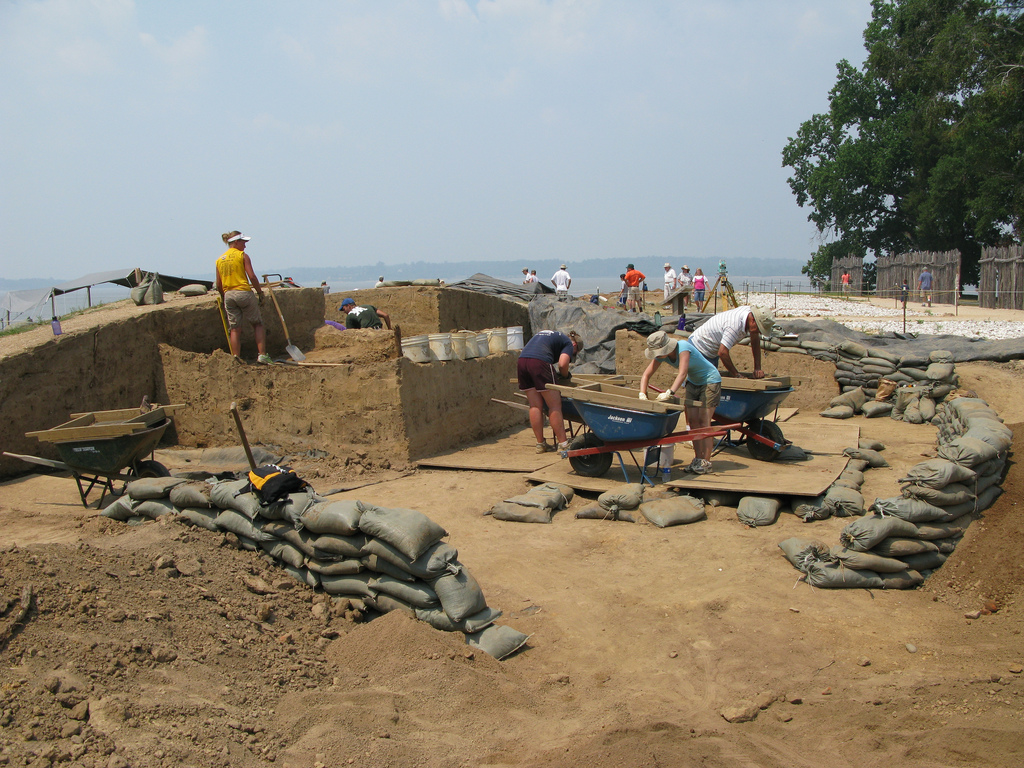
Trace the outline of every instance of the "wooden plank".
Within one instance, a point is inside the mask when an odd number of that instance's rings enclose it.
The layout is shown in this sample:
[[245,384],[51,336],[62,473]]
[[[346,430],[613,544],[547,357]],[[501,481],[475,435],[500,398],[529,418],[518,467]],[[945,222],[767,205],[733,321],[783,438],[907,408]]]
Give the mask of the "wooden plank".
[[82,440],[122,436],[147,429],[147,425],[143,423],[122,423],[96,424],[82,427],[60,428],[25,433],[26,437],[34,437],[43,441],[54,443],[61,442],[72,442]]
[[757,379],[740,378],[724,376],[722,378],[722,390],[728,390],[759,391],[779,389],[784,389],[791,386],[791,377],[786,376]]
[[[806,462],[761,462],[737,452],[713,456],[713,472],[704,476],[684,475],[680,470],[686,461],[676,460],[673,473],[674,480],[656,485],[685,489],[734,491],[752,495],[819,496],[832,484],[846,466],[848,458],[836,456],[816,456]],[[592,478],[577,476],[568,461],[554,463],[528,475],[527,479],[534,482],[555,482],[567,484],[575,489],[597,493],[619,488],[626,482],[640,482],[639,471],[628,458],[623,456],[628,476],[624,478],[617,459],[604,477]]]
[[[122,421],[130,419],[141,414],[141,408],[128,408],[103,411],[83,412],[69,414],[72,419],[77,419],[83,417],[92,417],[96,422]],[[153,413],[160,410],[166,415],[170,415],[175,411],[187,407],[187,404],[170,404],[166,405],[160,405],[147,413]],[[61,427],[76,426],[70,423],[59,425]]]
[[779,408],[777,411],[777,422],[783,422],[787,421],[799,413],[799,408]]
[[642,412],[664,414],[677,408],[670,408],[667,404],[651,400],[647,401],[639,400],[636,392],[632,390],[632,398],[621,394],[603,392],[601,388],[608,385],[595,384],[581,387],[570,387],[559,385],[548,385],[549,389],[558,390],[563,397],[569,397],[575,400],[593,403]]

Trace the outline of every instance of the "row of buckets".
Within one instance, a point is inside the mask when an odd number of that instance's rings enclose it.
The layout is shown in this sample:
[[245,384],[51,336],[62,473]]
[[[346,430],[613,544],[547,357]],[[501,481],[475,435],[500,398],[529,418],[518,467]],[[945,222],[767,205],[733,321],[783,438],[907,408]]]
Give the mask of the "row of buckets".
[[496,328],[479,331],[463,331],[412,336],[402,340],[402,352],[405,357],[415,362],[424,363],[483,357],[493,354],[522,349],[524,342],[522,325],[505,328]]

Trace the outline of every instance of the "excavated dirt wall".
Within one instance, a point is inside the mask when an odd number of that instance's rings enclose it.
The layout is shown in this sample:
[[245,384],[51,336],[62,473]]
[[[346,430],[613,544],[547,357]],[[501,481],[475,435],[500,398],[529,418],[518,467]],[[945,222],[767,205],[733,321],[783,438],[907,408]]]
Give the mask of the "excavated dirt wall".
[[[783,402],[785,407],[797,408],[818,411],[840,392],[833,377],[834,366],[830,363],[805,355],[765,352],[762,359],[762,366],[767,374],[799,377],[802,381],[794,386],[795,391]],[[622,374],[642,374],[649,362],[644,356],[646,337],[633,331],[619,330],[616,334],[616,371]],[[751,350],[746,346],[738,345],[731,350],[731,356],[739,371],[748,372],[754,368]],[[651,383],[663,389],[671,384],[676,374],[676,369],[663,364],[652,378]]]
[[445,333],[455,329],[476,330],[496,327],[523,326],[526,339],[530,337],[529,314],[526,305],[475,292],[452,288],[412,286],[401,286],[333,293],[327,296],[325,318],[343,323],[345,315],[338,310],[342,300],[349,296],[359,304],[369,304],[388,312],[393,323],[401,328],[403,337],[434,333]]
[[[194,446],[235,445],[238,439],[227,409],[236,400],[254,439],[286,453],[314,449],[376,467],[396,459],[404,461],[464,444],[523,422],[522,413],[490,402],[491,397],[511,398],[516,356],[508,353],[482,359],[420,365],[401,358],[392,333],[370,331],[336,331],[323,325],[326,298],[319,289],[290,289],[276,292],[292,339],[314,361],[334,363],[328,367],[257,366],[239,363],[227,354],[222,325],[213,295],[191,299],[177,297],[163,306],[131,308],[129,316],[73,330],[0,360],[0,400],[4,405],[4,419],[0,421],[0,450],[58,459],[54,446],[24,436],[24,432],[55,426],[67,420],[70,412],[132,407],[148,396],[153,402],[185,402],[165,442]],[[437,332],[442,293],[466,294],[452,303],[466,317],[481,318],[481,328],[503,325],[505,315],[497,311],[493,321],[484,321],[490,308],[505,302],[476,294],[433,288],[401,288],[392,298],[396,316],[414,318],[424,332]],[[284,357],[285,336],[271,301],[262,307],[271,355]],[[31,466],[19,460],[0,457],[0,478],[25,473]],[[256,357],[251,331],[243,332],[243,357]]]

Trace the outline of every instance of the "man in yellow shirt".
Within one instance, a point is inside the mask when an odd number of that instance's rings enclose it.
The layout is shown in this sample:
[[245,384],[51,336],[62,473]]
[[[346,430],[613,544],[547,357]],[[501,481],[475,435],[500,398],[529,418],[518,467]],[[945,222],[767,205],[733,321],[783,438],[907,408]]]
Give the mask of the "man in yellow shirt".
[[[253,269],[249,257],[244,251],[249,238],[236,230],[222,235],[222,239],[229,248],[216,262],[216,288],[221,295],[229,325],[229,344],[232,355],[240,359],[241,337],[241,323],[243,318],[252,325],[258,352],[258,363],[271,364],[272,360],[266,353],[265,331],[260,310],[263,299],[262,289]],[[255,289],[258,299],[252,294]]]

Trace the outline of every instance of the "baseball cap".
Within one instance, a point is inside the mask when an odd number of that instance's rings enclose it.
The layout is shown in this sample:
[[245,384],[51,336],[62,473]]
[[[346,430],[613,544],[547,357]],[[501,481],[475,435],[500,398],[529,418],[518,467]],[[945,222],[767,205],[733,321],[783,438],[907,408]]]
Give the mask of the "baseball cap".
[[351,298],[344,298],[339,308],[339,309],[343,309],[348,306],[355,306],[355,301]]

